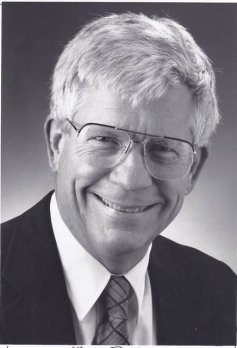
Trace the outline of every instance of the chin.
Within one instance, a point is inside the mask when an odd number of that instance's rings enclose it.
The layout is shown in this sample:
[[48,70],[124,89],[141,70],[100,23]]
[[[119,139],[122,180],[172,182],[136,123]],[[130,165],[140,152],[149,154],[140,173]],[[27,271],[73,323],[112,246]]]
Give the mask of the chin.
[[144,237],[144,230],[141,232],[142,236],[138,233],[133,231],[127,230],[119,230],[115,229],[111,230],[111,229],[106,233],[106,237],[102,244],[102,247],[106,248],[115,254],[115,253],[122,254],[126,254],[130,253],[139,252],[139,250],[142,250],[150,245],[150,240],[145,240],[141,237]]

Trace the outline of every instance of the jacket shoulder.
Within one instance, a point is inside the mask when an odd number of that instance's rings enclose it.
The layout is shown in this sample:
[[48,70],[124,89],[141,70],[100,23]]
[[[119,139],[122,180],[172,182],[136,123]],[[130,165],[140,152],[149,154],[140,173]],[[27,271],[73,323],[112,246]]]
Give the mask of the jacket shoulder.
[[161,257],[161,261],[171,266],[176,268],[176,270],[181,269],[192,278],[201,279],[205,279],[209,284],[211,281],[213,286],[219,288],[218,282],[220,281],[223,285],[223,280],[232,283],[236,287],[237,282],[237,278],[235,274],[232,269],[223,262],[203,252],[192,247],[180,244],[162,236],[159,236],[153,244],[153,262],[158,262],[159,256]]
[[27,230],[27,226],[33,226],[38,223],[36,222],[42,219],[42,215],[44,215],[46,220],[49,220],[49,209],[50,199],[52,195],[53,191],[51,191],[43,198],[32,207],[20,215],[1,224],[1,266],[3,267],[5,259],[7,255],[7,252],[11,243],[11,240],[15,238],[15,237],[19,237],[23,230]]

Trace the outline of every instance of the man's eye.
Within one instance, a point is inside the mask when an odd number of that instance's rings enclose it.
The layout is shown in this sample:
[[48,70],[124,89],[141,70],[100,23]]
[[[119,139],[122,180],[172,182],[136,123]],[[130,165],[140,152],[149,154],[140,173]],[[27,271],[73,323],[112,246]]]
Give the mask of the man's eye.
[[158,146],[156,150],[158,151],[165,152],[170,152],[174,151],[170,148],[165,146],[159,145],[161,146]]
[[167,154],[172,153],[175,151],[171,148],[166,146],[160,145],[155,146],[152,150],[154,153]]
[[91,140],[99,141],[97,142],[109,143],[116,142],[115,139],[111,138],[112,137],[102,136],[97,136],[95,137]]
[[89,144],[95,148],[102,149],[100,148],[107,149],[116,149],[120,147],[120,145],[119,141],[115,138],[108,136],[94,136],[88,139],[89,143]]
[[177,154],[175,150],[174,149],[167,146],[159,145],[156,146],[149,149],[149,154],[154,161],[161,160],[173,160],[177,158]]

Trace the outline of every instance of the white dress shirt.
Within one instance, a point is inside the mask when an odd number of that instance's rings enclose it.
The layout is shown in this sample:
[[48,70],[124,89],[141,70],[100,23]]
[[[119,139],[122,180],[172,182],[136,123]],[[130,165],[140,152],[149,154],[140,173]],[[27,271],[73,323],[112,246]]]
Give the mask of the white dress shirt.
[[[51,199],[50,208],[51,220],[53,229],[63,268],[68,294],[72,305],[73,321],[77,340],[77,344],[91,344],[95,334],[96,326],[100,316],[100,312],[97,300],[105,288],[111,276],[110,272],[97,260],[85,250],[75,238],[62,219],[58,209],[55,192]],[[131,345],[156,345],[155,321],[153,317],[151,289],[150,282],[147,270],[151,245],[145,256],[131,269],[124,275],[131,285],[134,291],[134,294],[129,301],[128,324],[129,340]]]

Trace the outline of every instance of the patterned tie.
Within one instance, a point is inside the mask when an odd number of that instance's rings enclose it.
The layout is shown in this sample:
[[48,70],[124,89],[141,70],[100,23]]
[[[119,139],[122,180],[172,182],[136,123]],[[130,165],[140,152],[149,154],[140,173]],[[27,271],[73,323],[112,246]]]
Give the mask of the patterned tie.
[[124,276],[111,276],[111,277],[108,283],[99,300],[105,310],[105,312],[101,320],[97,326],[95,336],[93,340],[92,344],[99,345],[129,345],[128,336],[127,322],[128,318],[128,304],[129,292],[131,287],[129,283]]

